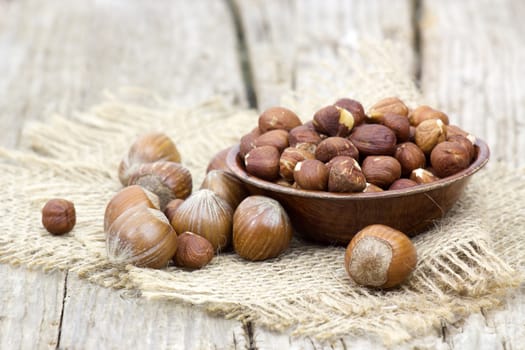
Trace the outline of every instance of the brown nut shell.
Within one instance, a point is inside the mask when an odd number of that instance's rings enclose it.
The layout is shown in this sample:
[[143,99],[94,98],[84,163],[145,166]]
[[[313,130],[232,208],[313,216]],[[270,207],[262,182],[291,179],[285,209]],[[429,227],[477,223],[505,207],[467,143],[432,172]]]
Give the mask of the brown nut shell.
[[329,172],[328,169],[324,163],[316,159],[309,159],[297,163],[294,169],[294,178],[296,183],[300,188],[310,190],[316,190],[323,191],[327,189]]
[[174,214],[177,209],[184,201],[183,199],[174,199],[169,202],[168,203],[164,209],[164,213],[168,220],[170,223],[173,218]]
[[176,266],[192,269],[200,269],[209,263],[214,258],[214,250],[212,245],[208,240],[203,237],[190,232],[184,232],[177,237],[177,243],[178,247],[174,256],[173,260]]
[[292,111],[286,108],[282,107],[272,107],[267,109],[259,116],[258,123],[258,127],[262,133],[272,130],[279,129],[283,129],[289,131],[295,127],[301,125],[302,123],[298,116]]
[[330,136],[338,136],[345,137],[349,135],[354,125],[354,116],[346,109],[337,107],[332,105],[333,106],[328,106],[321,109],[314,114],[313,121],[313,125],[318,132]]
[[400,98],[394,97],[389,97],[381,100],[376,103],[369,109],[368,114],[369,118],[373,121],[378,123],[382,123],[384,115],[387,113],[392,113],[408,117],[408,108]]
[[469,161],[471,162],[476,156],[476,150],[474,145],[476,140],[475,136],[469,135],[465,136],[459,135],[447,135],[447,141],[456,142],[462,145],[467,151],[469,155]]
[[369,287],[386,289],[398,286],[405,281],[415,268],[417,261],[417,255],[416,250],[410,239],[402,232],[385,225],[376,224],[365,227],[354,236],[347,247],[345,254],[345,267],[348,274],[352,280],[358,284]]
[[230,173],[220,170],[213,170],[207,174],[201,185],[200,189],[207,189],[211,190],[227,202],[233,210],[235,209],[244,198],[248,196],[248,191],[242,182]]
[[42,223],[48,232],[54,235],[61,235],[70,232],[76,224],[76,211],[73,202],[59,198],[48,200],[42,210]]
[[449,125],[449,119],[447,115],[441,111],[437,110],[425,105],[422,105],[413,110],[409,116],[410,125],[417,126],[426,120],[433,119],[440,119],[444,124]]
[[381,188],[375,185],[370,183],[366,183],[366,186],[364,190],[363,189],[363,193],[369,193],[381,192],[385,191]]
[[437,176],[441,177],[441,178],[450,176],[468,167],[470,163],[470,154],[461,144],[457,142],[446,141],[437,145],[432,151],[430,158],[431,165]]
[[279,164],[279,172],[282,178],[290,182],[294,181],[294,170],[297,163],[307,159],[314,159],[314,154],[304,149],[300,148],[289,147],[285,149],[282,153],[280,157]]
[[241,137],[240,142],[239,151],[239,155],[243,158],[245,157],[248,152],[255,148],[255,144],[254,143],[255,139],[261,135],[262,134],[258,127],[257,127],[253,129],[253,130],[246,134]]
[[288,139],[288,131],[281,129],[277,129],[275,130],[271,130],[261,135],[254,140],[253,143],[255,147],[266,146],[273,146],[277,148],[281,152],[287,147],[289,146]]
[[292,236],[292,226],[289,217],[281,205],[275,200],[261,196],[250,196],[245,199],[237,208],[234,214],[233,221],[233,246],[236,253],[243,258],[248,260],[255,261],[265,260],[276,257],[283,253],[289,246]]
[[392,113],[386,113],[383,117],[383,124],[392,130],[396,136],[397,141],[398,143],[408,141],[410,134],[410,125],[407,117],[400,115]]
[[383,125],[375,124],[364,124],[354,129],[349,139],[359,151],[360,155],[366,156],[369,155],[391,155],[394,153],[397,140],[394,132],[389,128]]
[[371,183],[382,188],[387,188],[396,180],[400,178],[401,174],[401,165],[394,157],[388,156],[367,156],[362,163],[362,171],[365,176],[367,182]]
[[321,141],[321,137],[316,130],[305,125],[300,126],[296,127],[291,130],[288,135],[289,146],[294,147],[299,144],[309,144],[316,145]]
[[426,163],[426,159],[425,155],[421,149],[415,144],[411,142],[406,142],[397,145],[394,155],[399,162],[401,166],[402,170],[402,175],[407,176],[414,170],[418,168],[424,168]]
[[357,161],[353,158],[345,156],[339,156],[332,159],[327,165],[329,169],[328,190],[331,192],[360,192],[364,190],[366,186],[366,180]]
[[389,188],[389,190],[396,190],[403,189],[416,186],[418,185],[418,183],[410,179],[404,178],[400,178],[392,183]]
[[447,132],[446,125],[439,119],[430,119],[422,122],[416,127],[415,136],[415,142],[418,147],[426,154],[430,154],[432,150],[437,144],[446,140],[447,136]]
[[433,182],[439,180],[439,177],[438,177],[428,170],[423,168],[419,168],[414,170],[413,170],[410,175],[410,179],[418,183],[419,184],[424,184]]
[[336,156],[348,156],[353,158],[357,160],[359,159],[359,151],[353,144],[350,140],[340,137],[328,137],[319,143],[316,149],[315,154],[316,159],[326,163]]
[[354,126],[362,124],[366,119],[366,115],[363,107],[361,103],[355,100],[348,98],[343,98],[338,100],[333,104],[336,106],[348,110],[352,115],[354,119]]
[[246,171],[250,174],[265,180],[272,181],[276,180],[279,176],[280,154],[278,148],[271,146],[263,146],[252,149],[244,158],[244,160]]

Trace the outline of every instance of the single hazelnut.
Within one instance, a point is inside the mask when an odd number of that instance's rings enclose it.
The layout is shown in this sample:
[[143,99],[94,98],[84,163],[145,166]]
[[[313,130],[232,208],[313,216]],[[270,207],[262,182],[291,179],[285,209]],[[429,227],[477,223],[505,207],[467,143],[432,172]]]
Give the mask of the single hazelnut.
[[291,129],[288,135],[289,146],[294,147],[298,144],[305,144],[303,143],[317,145],[321,140],[321,138],[317,132],[313,129],[305,125],[302,125]]
[[447,135],[447,141],[456,142],[461,144],[467,151],[469,155],[469,160],[470,162],[475,159],[476,155],[476,150],[474,145],[476,141],[476,138],[472,135],[468,134],[470,135],[465,136],[459,135]]
[[267,146],[273,146],[277,148],[280,152],[289,146],[288,141],[288,131],[281,129],[277,129],[273,130],[270,130],[256,138],[253,142],[254,147]]
[[279,176],[279,168],[280,154],[278,148],[271,146],[263,146],[252,149],[244,158],[245,168],[248,173],[259,178],[270,181],[276,180]]
[[457,135],[459,135],[467,137],[469,134],[469,133],[459,127],[460,126],[454,125],[447,125],[447,137]]
[[371,120],[377,123],[382,123],[384,115],[387,113],[392,113],[408,117],[408,108],[403,102],[403,101],[396,97],[389,97],[379,101],[370,108],[368,112],[368,115]]
[[343,98],[338,100],[333,104],[336,106],[348,110],[352,115],[354,119],[354,126],[359,125],[366,121],[366,116],[363,107],[361,103],[355,100],[347,98]]
[[243,258],[252,261],[260,261],[276,257],[285,251],[288,247],[292,237],[293,229],[289,218],[283,207],[276,200],[261,196],[249,196],[240,204],[235,211],[233,219],[233,247],[236,253]]
[[447,134],[446,129],[446,125],[439,119],[430,119],[422,122],[416,127],[415,138],[415,142],[420,149],[426,154],[430,154],[432,150],[437,144],[446,140]]
[[351,141],[345,138],[339,137],[333,136],[335,137],[329,137],[320,142],[317,147],[315,153],[315,157],[322,162],[327,162],[331,159],[337,156],[348,156],[353,158],[357,160],[359,159],[359,150],[355,147]]
[[420,168],[424,168],[426,163],[426,159],[425,155],[421,149],[415,144],[411,142],[403,142],[405,143],[398,144],[395,151],[394,156],[399,162],[401,166],[403,176],[407,176],[415,169]]
[[253,130],[241,137],[240,142],[239,150],[239,154],[243,159],[249,151],[255,148],[255,144],[254,143],[255,139],[261,135],[262,134],[258,127],[257,127],[253,129]]
[[397,142],[404,142],[408,140],[410,136],[410,125],[407,117],[401,115],[390,113],[385,113],[383,117],[383,124],[392,130],[396,136]]
[[212,158],[208,164],[206,171],[206,173],[207,173],[213,170],[219,170],[230,171],[230,170],[226,163],[226,158],[233,146],[230,146],[216,153]]
[[374,184],[382,188],[387,188],[396,180],[401,177],[401,166],[395,157],[388,156],[367,156],[362,163],[362,171],[365,176],[367,182]]
[[200,189],[207,189],[211,190],[223,199],[230,205],[232,209],[235,209],[244,198],[248,196],[248,191],[242,182],[232,174],[221,170],[213,170],[207,174],[202,183]]
[[360,192],[364,190],[366,186],[366,180],[364,175],[362,172],[358,162],[353,158],[345,156],[339,156],[332,159],[327,165],[329,168],[328,191],[333,192]]
[[314,154],[304,149],[298,148],[290,147],[285,149],[282,153],[280,157],[279,164],[279,172],[280,176],[291,183],[294,179],[294,169],[297,163],[303,161],[307,159],[314,159]]
[[185,200],[177,198],[172,200],[165,206],[164,213],[169,221],[170,221],[170,223],[173,218],[174,214],[177,209],[184,201]]
[[444,124],[449,125],[449,119],[447,115],[441,111],[437,110],[425,105],[423,105],[418,107],[410,113],[409,118],[410,125],[417,126],[422,122],[426,120],[433,119],[440,119]]
[[348,274],[352,280],[358,284],[369,287],[386,289],[398,286],[405,281],[415,268],[417,261],[417,255],[416,250],[410,239],[403,233],[388,226],[376,224],[365,227],[354,236],[347,247],[345,254],[345,267]]
[[42,223],[48,232],[54,235],[61,235],[70,232],[76,224],[76,214],[74,204],[70,201],[63,199],[50,199],[44,206],[42,210]]
[[450,176],[468,167],[470,163],[470,155],[463,145],[457,142],[446,141],[437,145],[432,151],[430,158],[431,164],[437,175],[442,178]]
[[176,266],[192,269],[200,269],[209,263],[212,259],[214,255],[214,249],[211,243],[205,238],[190,232],[185,232],[177,236],[177,249],[173,258],[173,260]]
[[262,133],[272,130],[279,129],[283,129],[289,131],[295,127],[301,125],[302,123],[298,116],[292,111],[286,108],[282,107],[272,107],[267,109],[259,116],[258,123],[258,127]]
[[317,144],[309,143],[297,143],[294,147],[308,152],[314,155],[317,148]]
[[330,136],[338,136],[345,137],[349,135],[354,125],[354,118],[348,110],[334,106],[328,106],[321,109],[314,114],[313,121],[313,125],[318,132]]
[[369,155],[391,155],[394,153],[397,140],[393,131],[389,128],[383,125],[375,124],[364,124],[355,128],[349,138],[359,151],[360,155],[366,156]]
[[328,181],[328,176],[329,174],[328,169],[324,163],[316,159],[309,159],[297,163],[294,169],[294,178],[299,187],[303,189],[312,190],[316,190],[323,191],[327,189]]
[[392,183],[389,188],[389,190],[395,190],[407,188],[416,186],[419,184],[418,183],[410,179],[404,178],[400,178]]
[[410,175],[410,179],[418,183],[419,184],[425,184],[433,182],[439,180],[439,177],[438,177],[428,170],[422,168],[418,168],[418,169],[413,170]]
[[373,184],[367,182],[366,185],[365,190],[364,188],[363,193],[369,193],[381,192],[385,191],[381,188]]

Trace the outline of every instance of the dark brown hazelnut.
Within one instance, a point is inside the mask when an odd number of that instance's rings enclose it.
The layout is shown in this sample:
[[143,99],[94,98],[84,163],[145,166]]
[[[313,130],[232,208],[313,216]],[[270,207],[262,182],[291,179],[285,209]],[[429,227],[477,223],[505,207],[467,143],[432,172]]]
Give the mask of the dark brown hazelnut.
[[373,184],[367,182],[366,185],[365,189],[362,191],[365,193],[369,193],[381,192],[385,191],[381,188]]
[[444,124],[449,125],[449,119],[447,115],[441,111],[437,110],[425,105],[418,107],[410,113],[409,118],[410,125],[417,126],[426,120],[433,119],[440,119]]
[[447,137],[450,136],[459,135],[467,137],[470,134],[458,126],[454,125],[447,125]]
[[313,125],[318,132],[330,136],[338,136],[345,137],[349,135],[354,125],[354,118],[350,112],[345,109],[334,106],[327,106],[316,112],[313,118]]
[[50,199],[44,206],[42,210],[42,223],[48,232],[54,235],[61,235],[70,232],[76,224],[76,214],[74,204],[70,201],[63,199]]
[[389,156],[367,156],[362,163],[362,171],[365,176],[367,182],[374,184],[382,188],[387,188],[396,180],[400,178],[401,174],[401,166],[396,158]]
[[279,129],[283,129],[288,131],[292,129],[297,126],[301,125],[302,123],[298,116],[292,111],[286,108],[280,107],[271,107],[264,111],[259,117],[258,122],[258,126],[262,133],[272,130]]
[[476,140],[474,136],[470,135],[465,136],[459,135],[451,135],[453,136],[448,135],[447,140],[447,141],[456,142],[460,143],[468,152],[470,157],[470,163],[476,156],[476,150],[474,145],[475,141]]
[[432,151],[430,158],[431,164],[437,175],[442,178],[450,176],[468,167],[470,163],[470,154],[460,143],[448,141],[446,141],[437,145]]
[[245,168],[248,173],[259,178],[270,181],[276,180],[279,176],[279,164],[280,154],[277,148],[272,146],[263,146],[252,149],[244,158]]
[[386,113],[392,113],[408,117],[408,108],[403,102],[403,101],[396,97],[390,97],[380,100],[369,109],[368,115],[371,120],[378,123],[382,123],[383,118]]
[[397,145],[394,155],[399,162],[401,166],[402,170],[402,175],[407,176],[414,170],[418,168],[424,168],[426,163],[426,159],[425,155],[421,149],[415,144],[411,142],[405,142]]
[[316,159],[326,163],[336,156],[348,156],[353,158],[357,160],[359,159],[359,152],[357,148],[353,145],[351,141],[345,138],[339,137],[329,137],[319,143],[316,149],[315,154]]
[[255,147],[266,146],[273,146],[277,148],[281,152],[287,147],[289,146],[288,141],[288,131],[280,129],[271,130],[266,132],[258,137],[252,142]]
[[397,140],[393,131],[389,128],[383,125],[375,124],[364,124],[355,128],[349,138],[359,151],[360,155],[391,155],[394,153]]
[[366,115],[363,107],[361,103],[355,100],[347,98],[341,98],[333,104],[338,107],[343,108],[350,112],[354,119],[354,126],[362,124],[366,119]]
[[173,260],[176,266],[192,269],[200,269],[209,263],[212,259],[214,255],[214,249],[211,243],[205,238],[191,232],[185,232],[177,236],[177,249],[173,258]]
[[439,180],[439,178],[430,171],[422,168],[418,168],[418,169],[413,170],[410,175],[410,179],[418,183],[419,184],[425,184],[433,182]]
[[317,145],[321,140],[321,138],[317,132],[313,129],[305,125],[301,125],[292,129],[289,133],[288,137],[289,145],[294,148],[298,144],[305,144],[303,143]]
[[447,134],[446,129],[446,125],[439,119],[430,119],[422,122],[416,127],[415,142],[420,149],[426,154],[430,154],[432,150],[437,144],[446,140]]
[[329,174],[328,169],[324,163],[318,160],[314,159],[309,159],[297,163],[294,170],[294,177],[295,181],[300,188],[310,190],[318,190],[323,191],[327,189],[328,181],[328,176]]
[[294,180],[294,169],[297,163],[303,161],[307,159],[315,159],[314,154],[304,149],[299,148],[289,147],[284,150],[281,155],[279,165],[280,166],[279,170],[281,177],[290,182]]
[[357,161],[353,158],[344,156],[339,156],[332,159],[327,165],[329,168],[328,191],[333,192],[362,192],[366,186],[366,180]]
[[418,183],[410,179],[404,178],[400,178],[392,183],[389,188],[389,190],[395,190],[407,188],[416,186],[419,184]]
[[383,124],[392,130],[396,136],[397,141],[398,143],[407,141],[410,136],[410,125],[407,117],[401,115],[390,113],[385,113],[383,120]]
[[240,142],[239,151],[239,155],[243,158],[245,157],[247,153],[255,147],[254,143],[255,139],[261,135],[261,132],[258,127],[257,127],[253,129],[253,130],[241,137]]

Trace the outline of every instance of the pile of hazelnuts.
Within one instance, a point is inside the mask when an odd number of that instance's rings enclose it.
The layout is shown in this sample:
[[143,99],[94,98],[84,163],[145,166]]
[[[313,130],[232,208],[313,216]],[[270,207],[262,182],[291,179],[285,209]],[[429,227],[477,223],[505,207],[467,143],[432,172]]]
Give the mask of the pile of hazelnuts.
[[450,124],[447,114],[426,105],[411,109],[399,98],[391,97],[380,100],[365,113],[362,103],[352,99],[343,98],[317,111],[312,120],[303,124],[298,116],[291,110],[281,107],[273,107],[266,110],[259,116],[257,127],[241,138],[239,154],[243,161],[247,172],[257,178],[302,189],[345,193],[366,192],[401,189],[435,181],[455,174],[469,166],[477,155],[474,137],[458,127]]

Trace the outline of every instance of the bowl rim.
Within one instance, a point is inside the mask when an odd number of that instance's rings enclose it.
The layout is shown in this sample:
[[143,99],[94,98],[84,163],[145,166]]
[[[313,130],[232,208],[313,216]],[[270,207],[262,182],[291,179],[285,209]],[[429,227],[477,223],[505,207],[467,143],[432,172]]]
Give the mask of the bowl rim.
[[264,190],[293,196],[309,198],[340,200],[370,200],[391,198],[407,196],[430,191],[446,187],[455,182],[470,176],[480,170],[489,161],[490,152],[486,142],[476,137],[475,145],[478,149],[478,153],[476,159],[471,163],[469,167],[451,176],[430,183],[402,189],[363,193],[364,192],[348,193],[337,193],[325,191],[307,190],[288,187],[264,180],[251,175],[246,172],[243,167],[239,165],[238,157],[239,149],[239,144],[233,145],[226,157],[226,165],[235,176],[245,183]]

